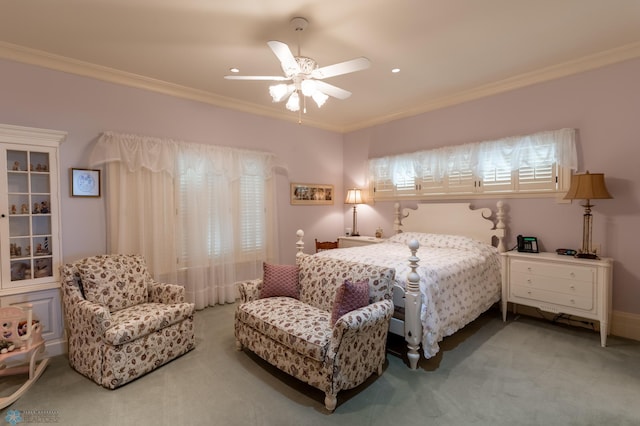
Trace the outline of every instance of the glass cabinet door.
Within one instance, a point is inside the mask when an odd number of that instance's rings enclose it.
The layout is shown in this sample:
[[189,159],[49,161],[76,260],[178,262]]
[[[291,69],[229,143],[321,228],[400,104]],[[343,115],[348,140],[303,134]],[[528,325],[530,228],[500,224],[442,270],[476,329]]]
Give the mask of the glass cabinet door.
[[6,149],[7,176],[8,226],[10,276],[7,276],[7,271],[3,271],[3,282],[15,283],[26,280],[35,280],[54,276],[52,217],[51,205],[52,199],[52,181],[51,177],[52,153],[44,150],[30,150]]

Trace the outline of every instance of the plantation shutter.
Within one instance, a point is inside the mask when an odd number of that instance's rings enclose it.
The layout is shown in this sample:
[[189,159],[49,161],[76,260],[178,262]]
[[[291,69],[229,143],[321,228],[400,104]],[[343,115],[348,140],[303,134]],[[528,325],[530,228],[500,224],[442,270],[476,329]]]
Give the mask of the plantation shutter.
[[577,153],[575,143],[576,129],[561,129],[522,136],[510,137],[502,139],[440,148],[408,154],[378,158],[369,160],[369,179],[373,187],[373,196],[377,199],[392,198],[401,196],[458,195],[462,194],[519,193],[542,193],[565,192],[570,181],[571,170],[577,170]]

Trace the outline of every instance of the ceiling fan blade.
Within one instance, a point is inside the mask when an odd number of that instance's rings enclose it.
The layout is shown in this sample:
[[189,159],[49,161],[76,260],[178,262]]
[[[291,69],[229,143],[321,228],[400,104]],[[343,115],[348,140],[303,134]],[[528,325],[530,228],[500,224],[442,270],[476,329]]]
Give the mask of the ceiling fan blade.
[[320,81],[316,80],[315,82],[316,88],[327,95],[340,99],[344,100],[351,96],[352,93],[348,91],[327,83]]
[[350,73],[366,69],[370,67],[371,63],[368,58],[363,57],[319,68],[315,69],[311,74],[312,78],[322,79],[344,74]]
[[279,41],[269,41],[267,43],[281,63],[281,66],[286,75],[289,76],[295,75],[301,71],[299,66],[295,58],[287,44]]
[[244,76],[232,75],[228,75],[223,77],[226,79],[233,80],[256,80],[279,81],[286,81],[291,79],[286,77],[280,76]]

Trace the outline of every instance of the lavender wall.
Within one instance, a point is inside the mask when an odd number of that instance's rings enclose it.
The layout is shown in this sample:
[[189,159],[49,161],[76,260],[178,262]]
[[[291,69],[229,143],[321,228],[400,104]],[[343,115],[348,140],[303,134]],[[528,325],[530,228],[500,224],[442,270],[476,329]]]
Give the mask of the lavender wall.
[[[344,197],[343,187],[365,186],[365,161],[370,157],[565,127],[579,128],[579,151],[580,171],[604,172],[614,200],[598,200],[594,209],[594,242],[601,244],[604,255],[615,258],[613,304],[616,311],[640,313],[640,268],[636,246],[640,226],[640,169],[636,164],[640,151],[640,138],[636,123],[640,109],[640,60],[635,60],[374,127],[342,135],[163,95],[0,59],[0,123],[68,131],[69,137],[61,146],[61,186],[64,260],[71,260],[106,251],[104,199],[75,199],[68,196],[68,168],[87,166],[89,152],[100,131],[109,130],[275,152],[287,169],[287,173],[278,175],[280,243],[281,262],[293,262],[296,229],[305,228],[307,244],[315,239],[333,239],[351,224],[350,209],[339,202],[332,206],[290,206],[288,197],[289,181],[336,184],[336,201]],[[545,250],[580,246],[582,228],[581,217],[583,210],[578,203],[560,204],[551,199],[507,199],[509,227],[508,245],[514,245],[518,233],[537,235]],[[393,202],[358,206],[360,234],[371,235],[379,225],[389,234],[392,228]],[[472,201],[478,207],[493,205],[496,200]]]
[[[367,158],[453,144],[478,141],[565,127],[577,128],[579,132],[579,171],[604,172],[608,188],[614,200],[595,200],[593,242],[601,244],[604,255],[614,258],[613,310],[640,314],[640,263],[637,258],[640,233],[640,133],[638,125],[640,118],[640,60],[634,60],[548,82],[351,133],[345,136],[344,160],[345,166],[345,187],[355,184],[363,185],[365,178],[364,167]],[[506,199],[509,231],[507,246],[513,247],[516,234],[530,234],[538,237],[543,250],[552,251],[559,247],[580,248],[582,238],[582,215],[584,210],[579,203],[563,204],[547,198],[533,199]],[[390,233],[392,229],[393,203],[383,202],[359,207],[360,234],[372,234],[378,225]],[[494,206],[496,200],[470,201],[476,207]],[[345,214],[345,221],[351,222],[350,216]]]
[[107,130],[203,143],[274,152],[288,170],[277,175],[280,242],[280,261],[293,264],[295,255],[295,231],[301,227],[307,231],[306,240],[333,238],[342,231],[345,207],[341,202],[330,206],[291,206],[289,202],[289,182],[302,182],[334,184],[336,188],[336,199],[342,199],[342,160],[343,150],[342,135],[281,121],[233,111],[200,103],[4,60],[0,60],[0,123],[68,131],[68,138],[61,146],[61,177],[62,233],[64,260],[69,261],[90,255],[104,253],[106,249],[104,199],[78,199],[69,197],[68,169],[72,167],[87,167],[90,150],[101,132]]

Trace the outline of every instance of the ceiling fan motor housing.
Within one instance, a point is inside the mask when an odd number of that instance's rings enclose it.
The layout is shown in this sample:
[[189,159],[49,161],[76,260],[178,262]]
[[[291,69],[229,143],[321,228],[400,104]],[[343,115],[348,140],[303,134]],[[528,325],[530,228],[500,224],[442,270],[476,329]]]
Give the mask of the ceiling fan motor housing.
[[[314,70],[318,68],[317,62],[311,58],[300,56],[296,56],[295,59],[300,69],[299,73],[307,75],[311,74]],[[291,77],[296,73],[292,73],[287,77]],[[284,70],[286,74],[287,70]]]

